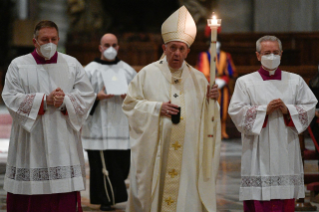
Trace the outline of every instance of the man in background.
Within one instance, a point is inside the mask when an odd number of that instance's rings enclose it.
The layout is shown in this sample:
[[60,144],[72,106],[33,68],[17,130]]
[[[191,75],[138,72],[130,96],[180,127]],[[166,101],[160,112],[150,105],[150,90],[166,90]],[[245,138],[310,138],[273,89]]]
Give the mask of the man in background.
[[[228,139],[229,137],[226,130],[226,123],[228,115],[228,108],[233,87],[234,83],[234,79],[237,75],[236,69],[231,56],[230,53],[220,50],[221,44],[218,40],[216,46],[217,55],[216,56],[216,79],[215,81],[218,87],[220,94],[218,101],[221,107],[220,111],[221,121],[221,131],[222,139]],[[208,81],[210,81],[210,56],[211,58],[210,50],[205,51],[199,54],[197,63],[196,68],[204,74]],[[205,30],[205,37],[210,39],[211,33],[211,29],[208,25]],[[220,33],[221,27],[220,26],[216,32]]]
[[117,55],[119,49],[118,40],[116,36],[112,34],[105,34],[101,39],[99,49],[101,56],[90,63],[85,68],[86,72],[96,94],[96,99],[88,120],[83,130],[83,148],[87,149],[90,167],[90,198],[91,204],[101,204],[100,210],[109,211],[115,210],[111,206],[127,200],[127,194],[125,182],[129,172],[130,162],[130,154],[129,131],[128,121],[121,108],[121,106],[126,95],[128,85],[136,74],[135,70],[126,63],[118,58]]

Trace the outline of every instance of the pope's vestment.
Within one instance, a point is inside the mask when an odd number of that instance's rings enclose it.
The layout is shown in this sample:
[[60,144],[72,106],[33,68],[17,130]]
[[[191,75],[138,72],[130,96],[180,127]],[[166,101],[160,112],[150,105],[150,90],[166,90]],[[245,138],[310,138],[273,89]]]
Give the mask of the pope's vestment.
[[[203,74],[184,62],[182,66],[181,76],[177,77],[171,73],[165,56],[164,58],[143,68],[130,83],[128,94],[123,104],[123,111],[128,117],[130,128],[131,154],[130,191],[127,211],[134,212],[181,211],[216,211],[215,183],[219,160],[219,149],[220,133],[215,135],[216,140],[212,139],[205,144],[204,127],[205,116],[207,112],[207,100],[206,95],[208,82]],[[170,118],[160,115],[161,104],[169,101],[181,107],[181,120],[177,125],[173,124]],[[214,152],[209,158],[213,173],[210,178],[205,178],[203,174],[206,164],[203,153],[208,145],[214,145]],[[216,120],[215,132],[220,132],[219,115]],[[215,114],[219,114],[217,102]]]
[[[80,130],[89,110],[95,98],[92,87],[81,64],[74,58],[61,53],[56,53],[57,61],[51,64],[38,64],[32,54],[28,54],[14,59],[10,65],[7,72],[4,89],[2,95],[4,101],[13,119],[4,185],[5,190],[14,194],[21,194],[28,195],[61,193],[84,190],[85,188],[85,166],[80,134]],[[43,102],[44,95],[48,95],[59,86],[65,93],[64,101],[67,113],[65,114],[53,106],[49,106],[43,115],[38,115],[40,107]]]
[[[235,90],[229,108],[229,114],[242,136],[242,148],[241,183],[239,196],[240,200],[257,200],[268,201],[274,199],[291,199],[303,198],[305,194],[304,188],[303,167],[298,136],[301,133],[307,128],[314,116],[317,101],[310,89],[301,77],[295,74],[283,71],[277,69],[273,76],[266,76],[270,74],[262,68],[258,71],[239,78],[236,83]],[[291,117],[284,117],[282,113],[279,109],[266,116],[267,106],[270,101],[280,98],[288,108]]]

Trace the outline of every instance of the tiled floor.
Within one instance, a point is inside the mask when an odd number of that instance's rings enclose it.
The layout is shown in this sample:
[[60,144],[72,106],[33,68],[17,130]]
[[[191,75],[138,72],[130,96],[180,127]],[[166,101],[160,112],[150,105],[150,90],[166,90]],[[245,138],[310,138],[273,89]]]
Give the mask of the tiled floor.
[[[242,211],[243,206],[242,202],[238,200],[240,179],[240,171],[241,147],[241,143],[240,139],[232,139],[234,140],[223,141],[222,143],[220,157],[220,164],[217,182],[217,207],[219,212],[237,212]],[[0,162],[0,212],[6,211],[6,193],[3,189],[3,181],[5,169],[5,164]],[[92,211],[99,211],[99,205],[89,205],[89,193],[88,189],[81,192],[83,209],[85,212]],[[8,137],[8,131],[11,128],[7,126],[7,120],[5,120],[3,114],[8,114],[7,110],[0,106],[0,134],[4,135]],[[318,161],[305,161],[305,173],[318,173]],[[122,203],[115,206],[118,212],[123,212],[125,210],[126,203]],[[314,149],[311,139],[306,139],[306,147],[309,149]],[[89,188],[89,177],[88,175],[89,171],[88,162],[86,167],[87,175],[87,188]],[[317,211],[319,211],[319,204],[312,204],[317,206]],[[306,195],[309,196],[309,192],[307,190]],[[307,197],[305,201],[309,201],[309,197]]]

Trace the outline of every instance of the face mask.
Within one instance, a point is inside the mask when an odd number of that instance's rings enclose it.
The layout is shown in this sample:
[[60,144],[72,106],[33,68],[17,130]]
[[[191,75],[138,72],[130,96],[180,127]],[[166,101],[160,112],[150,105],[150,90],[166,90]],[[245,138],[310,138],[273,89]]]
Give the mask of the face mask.
[[271,54],[269,55],[263,55],[261,58],[261,64],[268,69],[273,70],[277,68],[280,64],[280,56],[278,55]]
[[44,59],[51,59],[52,57],[55,53],[57,49],[57,45],[56,45],[53,43],[49,43],[42,45],[39,44],[37,40],[38,45],[40,46],[40,50],[41,54],[46,58]]
[[117,55],[117,51],[112,47],[110,47],[104,51],[103,54],[106,59],[110,60],[114,60]]

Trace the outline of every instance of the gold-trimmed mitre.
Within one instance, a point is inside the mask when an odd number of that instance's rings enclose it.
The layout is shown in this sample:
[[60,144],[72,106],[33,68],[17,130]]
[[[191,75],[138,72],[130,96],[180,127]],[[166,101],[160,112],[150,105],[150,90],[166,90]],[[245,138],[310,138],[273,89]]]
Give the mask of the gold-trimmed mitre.
[[191,46],[195,39],[197,31],[196,24],[193,18],[185,6],[182,6],[169,17],[168,17],[162,25],[161,31],[163,40],[165,44],[172,41],[178,41],[186,43],[189,47]]

